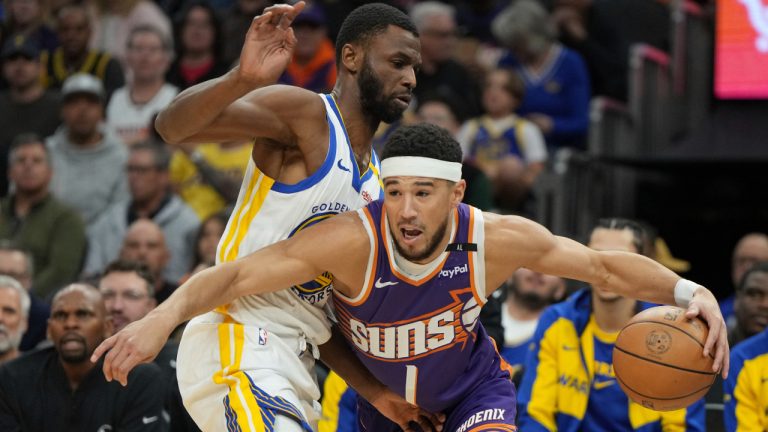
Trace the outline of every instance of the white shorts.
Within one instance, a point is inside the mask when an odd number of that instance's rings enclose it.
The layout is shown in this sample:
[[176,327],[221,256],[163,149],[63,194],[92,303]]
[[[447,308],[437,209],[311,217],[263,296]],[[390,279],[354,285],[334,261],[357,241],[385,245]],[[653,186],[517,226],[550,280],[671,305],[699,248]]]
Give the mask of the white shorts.
[[319,391],[315,377],[312,350],[303,337],[280,337],[259,327],[237,323],[222,314],[212,312],[193,319],[187,326],[180,344],[177,361],[177,374],[180,391],[185,407],[199,427],[205,432],[230,431],[255,432],[305,432],[316,430],[319,417]]

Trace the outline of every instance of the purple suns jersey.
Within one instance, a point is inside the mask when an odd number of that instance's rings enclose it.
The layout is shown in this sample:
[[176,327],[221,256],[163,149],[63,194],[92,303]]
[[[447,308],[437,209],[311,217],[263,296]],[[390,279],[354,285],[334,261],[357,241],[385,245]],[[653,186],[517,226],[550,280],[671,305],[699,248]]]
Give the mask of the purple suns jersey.
[[341,329],[366,367],[380,380],[409,401],[434,412],[442,411],[458,403],[486,378],[508,367],[500,358],[494,344],[478,321],[481,306],[485,303],[484,224],[481,210],[462,204],[454,211],[449,225],[452,235],[447,251],[423,269],[420,275],[407,274],[395,261],[395,252],[382,201],[377,201],[358,211],[373,245],[368,262],[364,286],[357,298],[350,299],[335,291],[334,304]]

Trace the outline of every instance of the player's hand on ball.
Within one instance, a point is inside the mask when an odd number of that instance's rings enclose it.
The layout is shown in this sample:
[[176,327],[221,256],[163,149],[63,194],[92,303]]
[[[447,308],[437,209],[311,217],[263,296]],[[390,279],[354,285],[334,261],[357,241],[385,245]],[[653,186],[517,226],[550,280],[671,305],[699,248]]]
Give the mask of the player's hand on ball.
[[729,367],[729,348],[727,336],[727,328],[716,299],[712,293],[707,289],[703,287],[699,287],[694,292],[686,313],[686,317],[691,318],[695,316],[699,316],[708,323],[709,333],[703,351],[704,356],[711,355],[714,350],[713,372],[721,371],[723,379],[727,378]]
[[104,354],[103,372],[107,381],[116,380],[126,387],[129,373],[139,364],[151,362],[161,350],[167,341],[170,331],[166,332],[162,330],[163,326],[159,326],[157,322],[149,315],[130,324],[116,334],[102,342],[96,349],[91,357],[91,361],[95,363]]
[[405,432],[417,432],[413,425],[418,425],[421,431],[442,431],[445,418],[444,414],[432,414],[407,401],[395,393],[387,388],[374,399],[369,402],[382,414],[395,423]]

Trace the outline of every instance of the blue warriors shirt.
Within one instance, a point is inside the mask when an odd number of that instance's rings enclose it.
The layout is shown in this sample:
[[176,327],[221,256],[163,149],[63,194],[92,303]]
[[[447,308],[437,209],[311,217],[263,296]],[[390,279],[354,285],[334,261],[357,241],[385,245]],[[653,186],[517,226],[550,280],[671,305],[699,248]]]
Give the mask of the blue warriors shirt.
[[725,425],[728,432],[764,431],[768,430],[768,327],[760,333],[736,345],[731,353],[730,369],[728,378],[724,383],[724,400],[725,404],[724,415]]
[[451,243],[462,249],[462,245],[477,244],[477,251],[457,250],[443,253],[418,275],[409,275],[396,264],[393,243],[382,201],[377,201],[358,211],[368,233],[372,245],[364,287],[354,300],[334,291],[334,302],[340,326],[359,358],[372,373],[391,389],[413,403],[433,412],[442,411],[455,405],[487,376],[504,368],[507,378],[510,373],[478,320],[481,306],[485,303],[485,268],[483,244],[484,228],[481,211],[462,204],[451,215]]

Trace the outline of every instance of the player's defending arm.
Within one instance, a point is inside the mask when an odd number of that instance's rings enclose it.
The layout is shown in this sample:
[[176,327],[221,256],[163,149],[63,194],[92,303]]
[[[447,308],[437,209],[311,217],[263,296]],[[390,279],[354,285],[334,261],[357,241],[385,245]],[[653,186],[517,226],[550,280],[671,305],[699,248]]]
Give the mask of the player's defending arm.
[[255,138],[263,138],[286,144],[297,142],[298,126],[291,123],[302,119],[305,123],[314,119],[324,120],[324,116],[310,115],[322,110],[322,102],[314,93],[301,89],[284,86],[264,87],[275,83],[291,59],[296,40],[290,25],[292,21],[304,7],[304,1],[293,5],[275,5],[265,9],[264,13],[253,20],[245,39],[239,65],[221,77],[194,86],[180,93],[166,109],[160,112],[156,121],[156,128],[166,142],[191,149],[196,142],[250,141]]
[[130,324],[118,333],[104,341],[93,353],[92,362],[108,351],[104,361],[103,370],[107,380],[116,379],[125,386],[128,374],[137,364],[151,361],[161,349],[176,326],[192,318],[243,296],[275,291],[310,280],[325,271],[330,271],[341,280],[354,280],[358,285],[362,281],[370,245],[361,222],[355,212],[336,216],[300,232],[291,238],[274,244],[235,261],[221,264],[196,274],[181,286],[165,301],[143,318]]
[[707,322],[710,330],[703,352],[706,356],[715,351],[713,368],[716,372],[722,367],[723,377],[727,376],[729,361],[729,353],[725,323],[714,295],[704,287],[682,279],[673,272],[655,261],[638,254],[613,251],[596,251],[567,238],[555,236],[542,226],[523,218],[487,214],[486,235],[486,269],[488,276],[487,286],[499,286],[509,275],[510,263],[543,273],[584,281],[596,288],[617,293],[624,296],[655,303],[687,305],[687,317],[699,315]]

